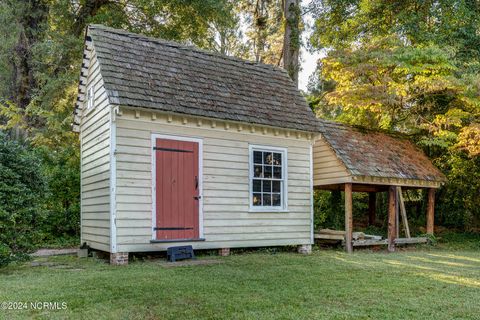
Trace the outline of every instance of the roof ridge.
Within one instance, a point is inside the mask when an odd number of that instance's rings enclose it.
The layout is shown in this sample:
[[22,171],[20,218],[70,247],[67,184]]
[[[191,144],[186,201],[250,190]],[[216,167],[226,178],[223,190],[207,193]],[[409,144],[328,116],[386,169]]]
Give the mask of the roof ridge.
[[324,124],[331,125],[339,127],[354,129],[355,129],[360,132],[365,133],[378,133],[383,134],[397,138],[405,139],[409,140],[409,136],[408,134],[397,131],[390,130],[378,128],[371,128],[361,125],[354,125],[332,120],[317,118],[317,119],[322,125]]
[[190,45],[170,40],[145,35],[140,33],[136,33],[128,31],[122,29],[118,29],[110,27],[100,24],[90,24],[86,27],[89,29],[99,29],[105,31],[138,39],[156,43],[166,45],[180,49],[191,50],[199,53],[217,57],[226,60],[236,61],[237,62],[247,64],[252,66],[256,66],[273,71],[277,71],[283,73],[287,73],[286,70],[280,67],[272,65],[245,59],[233,56],[229,56],[216,52],[200,48],[194,45]]

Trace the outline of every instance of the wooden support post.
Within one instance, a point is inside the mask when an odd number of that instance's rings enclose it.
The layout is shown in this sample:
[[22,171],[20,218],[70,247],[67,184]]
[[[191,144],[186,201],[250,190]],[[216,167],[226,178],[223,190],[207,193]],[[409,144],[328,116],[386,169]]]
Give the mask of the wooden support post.
[[401,187],[397,187],[398,201],[399,201],[400,211],[402,218],[404,229],[405,234],[406,238],[411,238],[406,210],[403,198],[402,191]]
[[429,187],[428,192],[427,215],[427,224],[426,228],[427,230],[427,234],[434,234],[434,211],[435,193],[435,189]]
[[395,250],[395,246],[396,224],[395,226],[396,218],[396,188],[395,186],[389,186],[388,199],[388,251],[390,252],[394,252]]
[[397,189],[397,187],[395,187],[395,238],[399,238],[400,236],[400,224],[399,203],[399,199]]
[[369,218],[369,225],[374,225],[376,220],[376,193],[374,192],[370,192],[369,195],[369,204],[368,208]]
[[352,184],[350,183],[346,183],[345,186],[345,249],[347,253],[352,253],[353,251],[352,238],[353,240],[353,228],[352,205]]

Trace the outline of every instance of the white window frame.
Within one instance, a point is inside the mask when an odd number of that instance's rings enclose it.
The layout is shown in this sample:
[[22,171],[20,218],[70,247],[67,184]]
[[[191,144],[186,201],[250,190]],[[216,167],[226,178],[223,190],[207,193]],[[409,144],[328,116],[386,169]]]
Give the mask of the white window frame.
[[[199,231],[199,239],[192,239],[192,241],[205,240],[204,229],[203,195],[203,139],[198,137],[181,136],[156,133],[152,133],[151,136],[151,175],[152,179],[151,183],[152,201],[152,229],[151,240],[156,240],[156,232],[155,228],[157,223],[156,222],[156,154],[153,150],[153,148],[156,144],[156,138],[181,141],[194,142],[198,143],[198,166],[199,184],[198,188],[199,192],[199,219],[198,223]],[[175,239],[179,242],[183,242],[183,239]],[[173,240],[172,243],[176,241]]]
[[[288,152],[287,148],[281,147],[268,146],[260,145],[249,145],[249,212],[288,212]],[[283,181],[281,191],[282,206],[253,206],[253,190],[254,166],[253,151],[269,151],[273,152],[282,153],[282,173]]]
[[93,109],[94,105],[94,100],[95,92],[93,84],[92,86],[88,87],[86,97],[87,110]]

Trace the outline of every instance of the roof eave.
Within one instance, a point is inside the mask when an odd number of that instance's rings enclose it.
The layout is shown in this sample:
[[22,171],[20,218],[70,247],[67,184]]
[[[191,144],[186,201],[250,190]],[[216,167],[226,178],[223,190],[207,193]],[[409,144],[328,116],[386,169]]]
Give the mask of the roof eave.
[[380,177],[374,176],[356,175],[352,175],[352,179],[353,183],[365,184],[386,185],[406,187],[413,188],[440,188],[445,182],[445,180],[435,180],[415,179],[392,177]]
[[154,112],[176,116],[183,117],[189,117],[199,119],[219,121],[227,122],[237,124],[242,124],[246,126],[255,126],[269,128],[273,130],[286,130],[294,132],[308,133],[313,139],[319,135],[318,130],[312,127],[311,129],[300,129],[291,127],[287,127],[283,126],[282,127],[269,125],[267,124],[250,122],[234,120],[223,118],[209,117],[205,116],[186,113],[175,112],[167,111],[155,108],[152,108],[141,106],[124,105],[120,104],[118,100],[112,101],[111,97],[109,94],[110,103],[119,105],[122,108],[133,110],[141,110],[150,112]]

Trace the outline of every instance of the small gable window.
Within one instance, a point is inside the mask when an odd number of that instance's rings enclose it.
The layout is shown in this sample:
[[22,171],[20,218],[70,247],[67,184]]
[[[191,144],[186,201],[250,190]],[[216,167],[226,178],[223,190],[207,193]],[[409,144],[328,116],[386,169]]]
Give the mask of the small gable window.
[[254,146],[250,146],[250,211],[282,211],[286,210],[287,162],[287,152],[285,148]]
[[94,104],[94,87],[92,86],[88,88],[87,93],[86,99],[87,103],[87,110],[93,108]]

